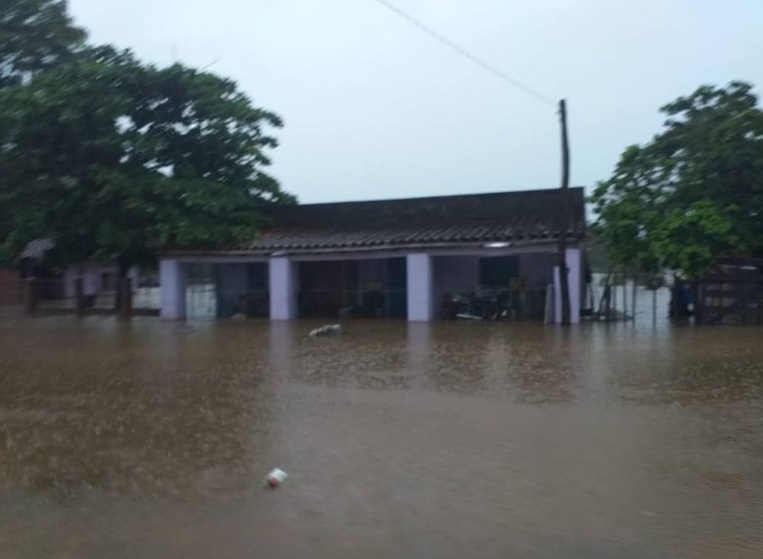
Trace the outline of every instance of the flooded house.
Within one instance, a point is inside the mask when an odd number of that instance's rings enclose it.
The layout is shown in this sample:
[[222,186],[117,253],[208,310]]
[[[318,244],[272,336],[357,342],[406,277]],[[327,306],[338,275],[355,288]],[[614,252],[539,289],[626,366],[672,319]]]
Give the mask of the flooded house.
[[316,317],[378,317],[428,321],[448,316],[448,302],[456,294],[498,289],[511,294],[512,315],[517,318],[561,320],[559,261],[559,236],[565,235],[572,322],[579,322],[584,294],[585,198],[583,188],[571,188],[566,201],[557,189],[354,202],[306,204],[281,208],[269,226],[247,244],[226,247],[176,250],[163,254],[160,260],[161,317],[180,320],[190,315],[265,317],[276,320]]

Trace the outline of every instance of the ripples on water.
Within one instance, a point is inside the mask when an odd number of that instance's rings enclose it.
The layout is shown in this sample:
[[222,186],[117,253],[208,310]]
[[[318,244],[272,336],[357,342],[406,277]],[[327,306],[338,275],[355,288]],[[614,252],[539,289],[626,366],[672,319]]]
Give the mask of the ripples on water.
[[[763,558],[763,347],[760,328],[671,328],[661,324],[588,325],[564,331],[533,324],[348,322],[342,339],[307,338],[315,323],[272,324],[266,322],[174,324],[143,318],[126,325],[104,318],[0,319],[0,554],[4,557],[164,558],[303,557],[618,557]],[[286,485],[275,492],[261,489],[262,476],[276,464],[291,473]]]

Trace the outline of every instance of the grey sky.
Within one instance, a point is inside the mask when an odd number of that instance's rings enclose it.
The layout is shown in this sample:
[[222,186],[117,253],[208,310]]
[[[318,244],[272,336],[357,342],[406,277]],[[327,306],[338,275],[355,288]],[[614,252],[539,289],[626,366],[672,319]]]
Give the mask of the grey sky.
[[[285,188],[306,202],[434,195],[557,187],[559,182],[559,141],[555,107],[545,105],[465,60],[373,0],[70,0],[70,9],[79,24],[89,29],[93,40],[131,48],[142,58],[165,65],[175,57],[198,68],[218,60],[210,70],[236,79],[256,104],[278,112],[285,120],[272,170]],[[622,149],[628,144],[648,141],[661,125],[658,107],[704,83],[722,84],[737,78],[763,85],[763,33],[763,3],[758,0],[628,0],[390,0],[510,76],[552,98],[568,98],[572,149],[572,184],[589,187],[609,175]]]

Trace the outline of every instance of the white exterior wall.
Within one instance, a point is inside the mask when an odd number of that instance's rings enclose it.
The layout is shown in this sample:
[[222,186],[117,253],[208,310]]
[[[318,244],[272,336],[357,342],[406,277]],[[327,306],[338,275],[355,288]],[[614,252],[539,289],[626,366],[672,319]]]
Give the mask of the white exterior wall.
[[269,277],[270,285],[270,320],[289,320],[297,318],[297,303],[298,271],[297,264],[289,257],[275,257],[270,260],[270,273]]
[[161,309],[160,314],[161,318],[171,320],[184,319],[186,316],[186,287],[187,281],[185,265],[177,260],[171,259],[160,260],[159,271],[159,278],[161,289]]
[[434,318],[433,298],[433,272],[432,257],[428,254],[407,254],[407,287],[408,321],[430,321]]
[[[97,295],[102,289],[102,274],[109,273],[115,275],[119,272],[115,265],[81,265],[79,266],[71,266],[66,269],[64,273],[64,292],[66,297],[74,297],[76,293],[76,280],[80,278],[83,280],[83,295]],[[138,267],[133,267],[128,272],[128,276],[131,280],[133,289],[137,289],[140,276]]]
[[95,295],[101,290],[101,276],[106,270],[99,268],[90,267],[85,270],[82,275],[83,279],[83,291],[85,295]]
[[63,278],[64,282],[64,297],[71,298],[75,297],[76,292],[75,285],[76,280],[79,276],[76,269],[72,267],[70,267],[65,270]]
[[106,266],[102,267],[94,266],[72,266],[67,268],[64,274],[64,291],[66,297],[74,297],[76,293],[76,280],[80,278],[83,280],[83,295],[94,295],[99,292],[101,285],[101,274],[113,271],[111,267]]
[[[581,296],[583,285],[583,272],[582,265],[581,250],[576,248],[566,250],[566,261],[568,269],[568,277],[570,300],[570,320],[572,324],[580,323]],[[561,323],[562,316],[561,309],[561,286],[559,270],[559,266],[554,267],[554,311],[555,321],[557,324]]]

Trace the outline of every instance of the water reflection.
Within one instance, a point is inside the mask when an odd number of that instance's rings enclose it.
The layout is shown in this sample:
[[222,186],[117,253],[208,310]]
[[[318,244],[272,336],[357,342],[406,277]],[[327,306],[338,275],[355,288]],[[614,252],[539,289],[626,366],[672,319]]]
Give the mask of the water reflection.
[[[127,324],[96,317],[79,320],[61,318],[0,320],[0,541],[8,557],[300,557],[372,556],[423,557],[760,557],[763,545],[760,521],[763,515],[763,354],[759,329],[653,327],[649,322],[585,325],[565,330],[532,324],[349,322],[343,337],[316,339],[306,335],[317,323],[220,322],[168,323],[143,318]],[[291,473],[283,490],[268,493],[260,488],[261,476],[275,465]]]

